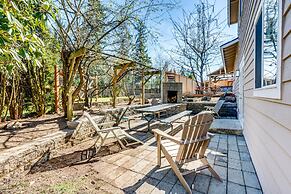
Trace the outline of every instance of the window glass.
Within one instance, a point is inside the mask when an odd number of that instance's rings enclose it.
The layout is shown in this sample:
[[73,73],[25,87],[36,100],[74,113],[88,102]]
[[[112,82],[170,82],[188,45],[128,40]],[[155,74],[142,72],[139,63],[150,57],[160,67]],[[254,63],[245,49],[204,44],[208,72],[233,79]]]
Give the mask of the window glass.
[[263,86],[271,85],[276,84],[277,71],[278,67],[277,54],[278,43],[279,23],[278,18],[279,7],[278,0],[265,0],[264,3],[264,10],[263,8],[264,14],[264,18],[263,41],[264,39],[263,46]]
[[263,24],[262,23],[262,13],[260,13],[260,15],[257,21],[255,28],[255,65],[255,88],[261,88],[262,84],[261,85],[262,77],[262,39],[263,41],[262,33],[263,35],[262,28]]

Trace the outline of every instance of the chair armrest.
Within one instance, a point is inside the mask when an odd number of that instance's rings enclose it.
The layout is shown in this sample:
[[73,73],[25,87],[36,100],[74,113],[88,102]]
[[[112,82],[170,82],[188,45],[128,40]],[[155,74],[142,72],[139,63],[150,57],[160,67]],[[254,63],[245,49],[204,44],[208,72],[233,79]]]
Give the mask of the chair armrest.
[[107,128],[99,130],[99,132],[103,132],[112,131],[118,129],[123,130],[119,127],[109,127],[111,128]]
[[97,126],[112,125],[116,123],[115,122],[108,122],[104,123],[97,123]]
[[214,134],[209,132],[207,133],[210,138],[212,138],[216,135]]
[[207,138],[202,138],[194,140],[188,141],[184,141],[180,143],[184,145],[196,143],[204,141],[210,140],[211,137],[205,137]]
[[153,129],[152,132],[153,130],[154,134],[160,135],[160,136],[170,140],[178,144],[182,144],[181,143],[180,139],[179,139],[164,132],[158,129]]

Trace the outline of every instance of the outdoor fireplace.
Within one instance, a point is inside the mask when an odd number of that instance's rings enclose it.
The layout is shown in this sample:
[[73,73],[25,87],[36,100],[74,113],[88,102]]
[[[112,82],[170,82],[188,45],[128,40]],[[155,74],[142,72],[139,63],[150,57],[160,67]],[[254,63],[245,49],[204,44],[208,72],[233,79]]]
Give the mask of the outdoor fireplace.
[[175,91],[168,91],[168,95],[167,100],[168,103],[177,103],[177,93],[179,92]]
[[163,97],[162,102],[165,103],[181,103],[182,101],[182,83],[178,82],[166,82],[164,83],[163,84]]

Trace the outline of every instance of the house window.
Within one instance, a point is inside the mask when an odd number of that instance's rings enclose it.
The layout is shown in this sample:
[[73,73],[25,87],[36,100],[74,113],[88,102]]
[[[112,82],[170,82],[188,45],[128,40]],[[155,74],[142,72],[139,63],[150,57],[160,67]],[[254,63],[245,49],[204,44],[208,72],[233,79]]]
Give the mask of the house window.
[[[281,35],[280,37],[281,29],[281,18],[279,17],[281,13],[279,0],[264,0],[262,3],[262,9],[259,13],[256,20],[255,27],[255,88],[258,89],[270,88],[279,87],[280,81],[280,66],[281,60],[280,55]],[[273,97],[268,95],[267,97]]]
[[241,18],[243,11],[242,13],[243,5],[243,0],[240,0],[239,3],[239,14],[240,18]]

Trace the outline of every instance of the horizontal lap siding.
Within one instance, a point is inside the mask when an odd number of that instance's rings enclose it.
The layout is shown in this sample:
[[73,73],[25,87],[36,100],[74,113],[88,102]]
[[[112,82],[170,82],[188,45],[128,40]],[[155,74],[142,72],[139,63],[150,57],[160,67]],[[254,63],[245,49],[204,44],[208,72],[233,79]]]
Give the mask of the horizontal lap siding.
[[245,134],[246,141],[248,142],[248,146],[250,149],[251,156],[257,172],[260,182],[265,193],[289,193],[291,184],[288,178],[289,176],[284,168],[289,168],[289,164],[281,163],[285,161],[290,161],[290,158],[280,148],[273,139],[267,132],[267,131],[271,129],[265,127],[265,120],[259,120],[258,116],[259,114],[254,110],[248,107],[247,112],[249,116],[246,120],[245,127],[249,129],[248,133]]
[[277,100],[255,97],[253,96],[254,82],[254,23],[255,15],[258,11],[260,1],[250,0],[244,0],[243,15],[239,31],[240,49],[238,58],[242,60],[242,55],[244,54],[245,65],[243,74],[244,78],[244,94],[245,98],[244,127],[244,133],[260,182],[265,193],[287,193],[291,191],[291,35],[290,31],[291,27],[291,13],[289,4],[291,0],[283,0],[284,3],[283,29],[282,52],[282,100]]
[[[291,106],[291,80],[290,82],[284,83],[282,89],[282,100],[283,98],[282,102],[285,104],[287,104]],[[290,114],[289,112],[289,116],[291,117]],[[291,67],[291,62],[290,65]],[[291,118],[289,119],[291,120]]]
[[282,81],[284,82],[291,81],[291,57],[288,58],[284,60],[284,64],[282,68]]

